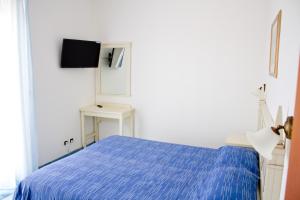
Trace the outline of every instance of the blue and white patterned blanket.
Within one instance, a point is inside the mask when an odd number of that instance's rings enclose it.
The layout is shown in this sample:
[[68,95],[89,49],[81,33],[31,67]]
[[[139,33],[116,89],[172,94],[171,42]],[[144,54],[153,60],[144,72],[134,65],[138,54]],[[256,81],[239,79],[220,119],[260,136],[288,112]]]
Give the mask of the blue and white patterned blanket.
[[123,199],[148,200],[189,199],[217,199],[255,200],[259,180],[258,157],[257,153],[252,149],[226,146],[216,149],[212,149],[165,143],[118,136],[111,136],[76,153],[38,170],[21,182],[18,186],[15,193],[15,199],[20,200],[86,200],[116,200]]

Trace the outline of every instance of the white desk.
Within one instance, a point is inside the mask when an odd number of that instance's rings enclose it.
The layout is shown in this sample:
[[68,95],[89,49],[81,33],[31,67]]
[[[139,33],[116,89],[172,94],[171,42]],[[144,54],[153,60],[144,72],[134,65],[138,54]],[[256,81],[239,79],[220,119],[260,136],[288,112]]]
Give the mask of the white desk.
[[[133,137],[134,137],[134,110],[130,105],[118,104],[114,104],[102,103],[104,104],[99,104],[103,106],[102,108],[97,107],[97,105],[91,105],[80,108],[81,124],[81,132],[82,146],[86,148],[86,143],[87,139],[93,137],[96,141],[99,140],[99,128],[98,124],[99,124],[101,118],[114,119],[120,120],[119,121],[119,134],[123,136],[123,127],[124,121],[126,118],[130,118],[130,131]],[[94,117],[94,123],[93,132],[88,134],[85,133],[85,116]]]

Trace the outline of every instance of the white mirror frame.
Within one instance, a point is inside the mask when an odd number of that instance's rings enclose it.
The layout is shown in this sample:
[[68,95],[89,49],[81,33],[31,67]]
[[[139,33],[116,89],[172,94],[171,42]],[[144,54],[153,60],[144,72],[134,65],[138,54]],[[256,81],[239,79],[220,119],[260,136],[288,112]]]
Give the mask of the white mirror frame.
[[[101,91],[101,73],[100,58],[99,61],[98,66],[96,70],[96,88],[95,86],[96,92],[96,100],[101,98],[102,97],[112,96],[113,97],[127,97],[131,96],[131,43],[129,42],[123,43],[101,43],[101,49],[106,48],[124,48],[125,50],[124,56],[125,62],[126,63],[127,63],[126,67],[128,68],[126,78],[127,90],[126,94],[103,94]],[[100,49],[100,53],[101,55],[101,51]]]

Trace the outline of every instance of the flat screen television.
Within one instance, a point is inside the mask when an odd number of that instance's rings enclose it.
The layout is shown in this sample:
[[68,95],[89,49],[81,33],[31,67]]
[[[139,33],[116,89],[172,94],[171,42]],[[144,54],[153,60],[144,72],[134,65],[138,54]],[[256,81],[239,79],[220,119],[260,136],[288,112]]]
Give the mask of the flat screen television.
[[99,56],[100,52],[101,44],[99,43],[100,42],[69,39],[63,39],[61,58],[61,67],[64,68],[87,68],[98,67]]

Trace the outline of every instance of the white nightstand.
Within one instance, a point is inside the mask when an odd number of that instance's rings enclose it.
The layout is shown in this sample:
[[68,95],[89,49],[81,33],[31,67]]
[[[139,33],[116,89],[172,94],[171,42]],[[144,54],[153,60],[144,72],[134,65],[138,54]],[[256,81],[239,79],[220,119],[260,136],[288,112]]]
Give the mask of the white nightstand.
[[[284,149],[282,145],[277,145],[277,146],[273,151],[273,156],[272,160],[266,160],[261,156],[259,156],[260,181],[260,191],[261,197],[260,195],[261,200],[278,199],[279,199],[280,193],[281,183],[283,170],[284,154],[285,153]],[[247,139],[246,134],[233,134],[226,138],[225,145],[244,147],[252,147],[250,143],[249,143]]]
[[247,134],[234,134],[230,135],[230,136],[226,138],[225,144],[228,145],[233,146],[248,147],[252,147],[252,146],[248,141],[246,135]]

